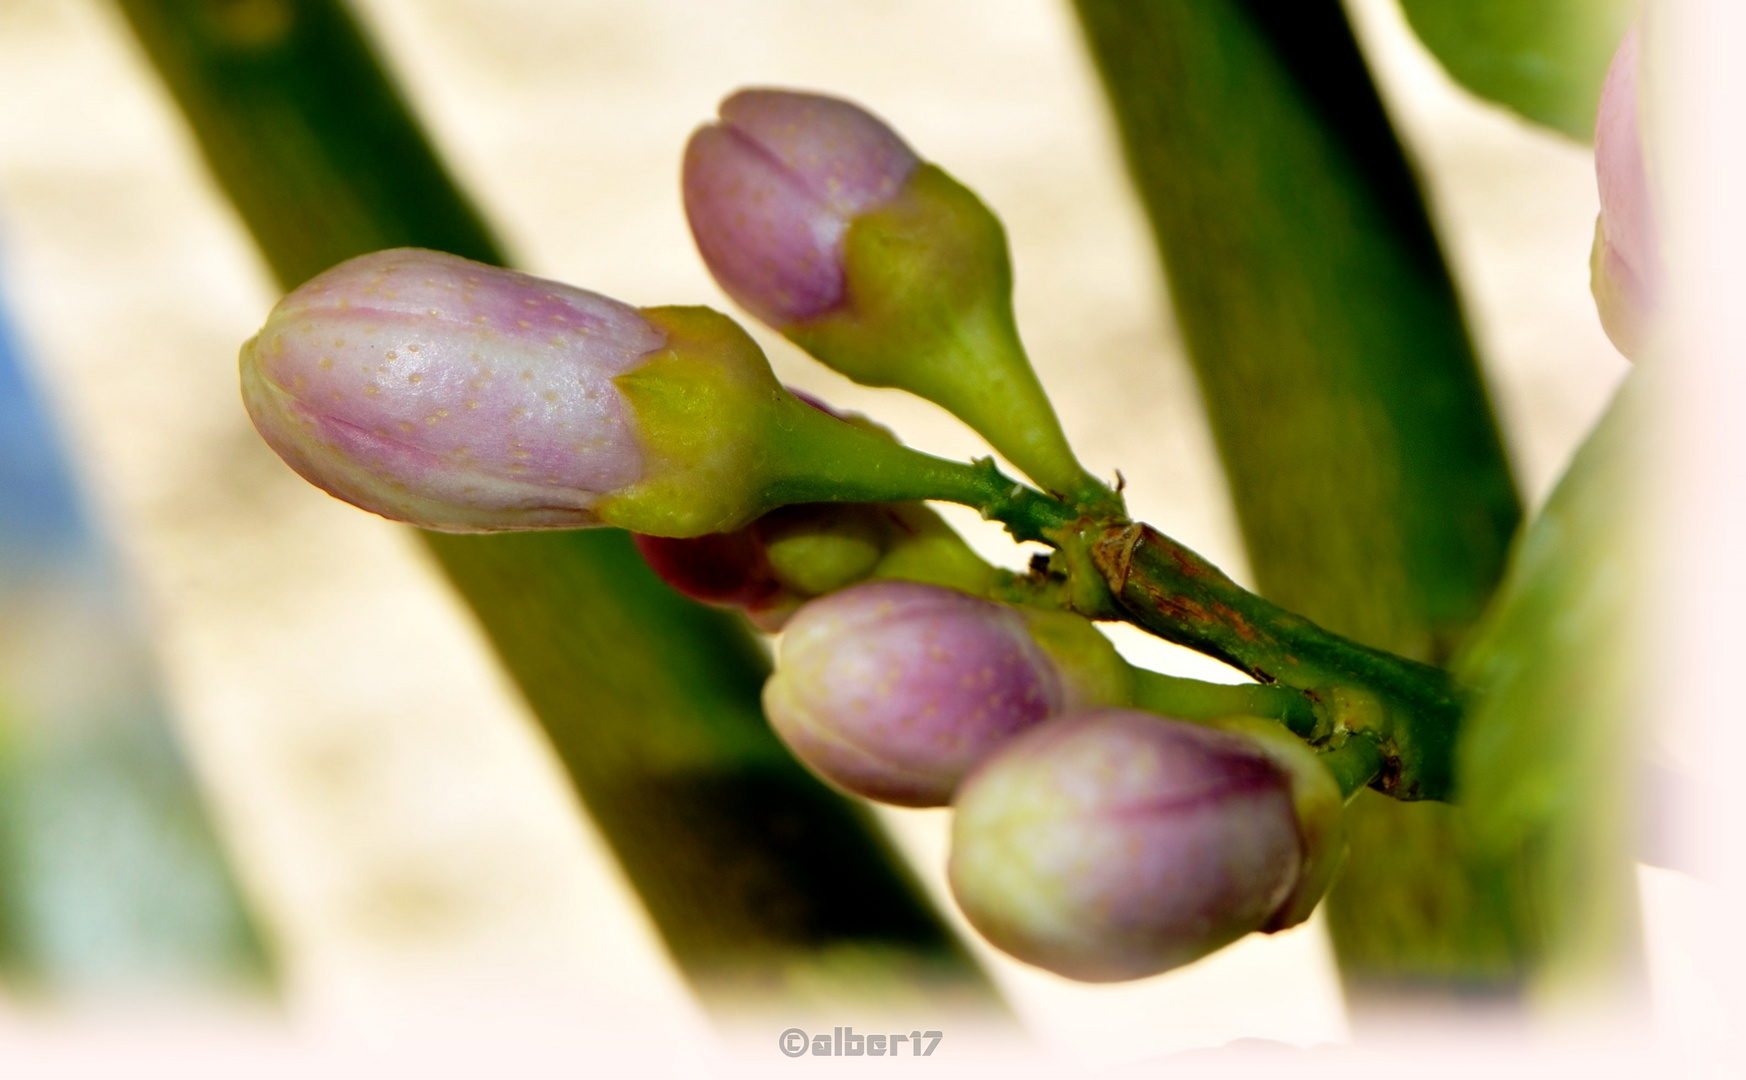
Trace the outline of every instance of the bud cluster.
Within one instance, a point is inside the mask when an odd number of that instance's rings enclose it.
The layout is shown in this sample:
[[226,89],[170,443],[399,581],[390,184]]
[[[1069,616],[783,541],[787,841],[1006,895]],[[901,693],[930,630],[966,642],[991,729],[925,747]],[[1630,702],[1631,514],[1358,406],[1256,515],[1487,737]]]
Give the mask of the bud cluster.
[[1074,523],[1124,520],[1121,499],[1080,466],[1020,343],[1011,306],[1011,269],[1002,225],[978,198],[857,105],[814,95],[757,89],[733,95],[688,144],[683,169],[684,206],[703,259],[729,297],[832,368],[863,384],[899,387],[951,409],[1044,490],[1001,477],[990,460],[971,465],[918,454],[872,423],[839,415],[780,386],[755,341],[728,317],[699,306],[637,308],[594,293],[426,250],[383,251],[336,266],[285,297],[240,355],[244,400],[261,435],[293,468],[325,491],[389,518],[443,531],[491,531],[616,525],[633,531],[647,565],[689,598],[745,612],[760,629],[783,632],[763,699],[773,729],[818,776],[850,793],[903,806],[955,807],[950,884],[971,923],[1012,955],[1079,979],[1130,979],[1186,963],[1250,931],[1278,929],[1306,918],[1338,860],[1341,787],[1294,731],[1315,720],[1302,693],[1189,683],[1132,669],[1071,601],[1001,592],[1014,578],[979,559],[923,500],[956,500],[1004,521],[1016,537],[1056,543]]
[[935,586],[897,580],[863,583],[804,605],[787,626],[763,700],[772,725],[797,755],[825,780],[854,794],[902,806],[954,806],[951,886],[969,920],[992,942],[1022,959],[1076,978],[1101,981],[1149,975],[1195,959],[1250,931],[1281,929],[1306,919],[1338,858],[1342,797],[1330,774],[1297,738],[1272,721],[1235,718],[1210,727],[1134,708],[1135,674],[1091,623],[1071,614],[1016,608]]

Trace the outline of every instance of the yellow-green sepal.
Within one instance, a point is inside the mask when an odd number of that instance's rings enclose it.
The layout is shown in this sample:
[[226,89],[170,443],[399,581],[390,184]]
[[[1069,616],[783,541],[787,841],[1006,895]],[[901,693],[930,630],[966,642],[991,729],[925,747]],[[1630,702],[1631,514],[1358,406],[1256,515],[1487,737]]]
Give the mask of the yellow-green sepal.
[[934,498],[982,507],[1006,488],[996,473],[973,465],[936,458],[903,446],[884,433],[847,422],[802,402],[777,381],[757,343],[735,321],[707,307],[642,308],[641,314],[666,334],[666,344],[635,369],[613,380],[628,404],[646,457],[642,479],[601,499],[592,509],[606,523],[653,536],[689,537],[737,529],[776,507],[813,502],[895,502]]
[[764,512],[764,494],[778,465],[770,459],[769,429],[776,424],[787,399],[805,408],[779,384],[758,344],[729,318],[706,307],[643,308],[641,314],[667,335],[666,345],[638,368],[618,377],[614,383],[630,405],[647,458],[642,480],[601,500],[594,509],[604,521],[633,531],[657,536],[686,537],[733,530]]

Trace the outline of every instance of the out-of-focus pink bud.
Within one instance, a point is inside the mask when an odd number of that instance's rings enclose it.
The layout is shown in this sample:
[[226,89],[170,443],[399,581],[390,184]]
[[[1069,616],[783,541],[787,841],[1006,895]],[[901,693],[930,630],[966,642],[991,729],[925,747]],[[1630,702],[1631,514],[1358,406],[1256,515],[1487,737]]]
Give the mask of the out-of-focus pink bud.
[[949,875],[954,894],[971,923],[996,946],[1027,962],[1085,982],[1141,978],[1185,964],[1267,924],[1290,895],[1304,861],[1290,778],[1253,743],[1235,734],[1137,712],[1109,709],[1055,719],[1005,743],[965,780],[956,797]]
[[[1072,707],[1118,700],[1131,692],[1130,671],[1096,630],[1078,616],[1040,616],[935,586],[899,581],[874,581],[808,603],[789,623],[763,699],[773,726],[796,755],[827,780],[851,792],[890,803],[914,806],[945,805],[963,776],[996,746],[1023,730]],[[1087,637],[1070,635],[1065,620],[1073,620]]]
[[1595,158],[1601,206],[1591,258],[1591,286],[1603,326],[1616,347],[1628,357],[1635,358],[1643,348],[1657,305],[1662,269],[1658,232],[1641,139],[1638,81],[1639,51],[1637,26],[1632,25],[1615,55],[1601,93],[1595,133]]
[[683,539],[636,536],[635,541],[647,564],[672,587],[691,598],[710,605],[742,610],[760,630],[779,631],[800,603],[867,578],[880,560],[899,521],[894,510],[875,504],[804,504],[779,509],[736,531]]
[[584,526],[599,523],[591,508],[603,495],[634,485],[643,476],[645,452],[615,380],[665,344],[665,335],[635,309],[597,294],[432,251],[398,248],[353,259],[316,277],[283,299],[240,354],[245,403],[260,434],[300,475],[342,499],[396,520],[452,531]]
[[889,127],[856,105],[821,95],[754,89],[737,92],[719,106],[720,122],[698,129],[687,146],[683,169],[683,200],[700,252],[715,278],[735,300],[765,322],[779,328],[814,317],[838,305],[844,296],[843,240],[852,219],[893,199],[917,168],[919,159]]
[[730,532],[687,538],[666,538],[635,534],[634,541],[645,562],[668,584],[687,597],[714,606],[747,609],[759,607],[782,591],[772,570],[764,544],[754,525]]

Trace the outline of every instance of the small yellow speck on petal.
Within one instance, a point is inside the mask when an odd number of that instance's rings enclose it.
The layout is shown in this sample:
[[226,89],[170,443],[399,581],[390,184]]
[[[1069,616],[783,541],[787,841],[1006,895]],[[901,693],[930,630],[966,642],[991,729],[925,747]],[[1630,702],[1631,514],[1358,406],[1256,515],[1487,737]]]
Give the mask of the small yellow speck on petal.
[[341,298],[336,305],[338,311],[347,311],[351,309],[351,304],[348,298]]
[[517,326],[520,328],[526,329],[531,327],[531,322],[527,320],[517,320]]
[[422,382],[423,375],[418,372],[413,372],[408,377],[408,382],[411,384],[416,385]]
[[524,369],[521,373],[520,378],[525,381],[531,381],[534,377],[531,369]]
[[440,408],[435,411],[435,415],[439,418],[446,418],[449,414],[449,410]]
[[407,351],[415,354],[420,352],[420,346],[417,344],[412,344],[407,346]]
[[318,367],[322,370],[331,370],[333,366],[333,359],[329,356],[323,356],[318,361]]
[[379,386],[372,382],[365,387],[364,392],[367,396],[374,397],[379,394]]
[[556,403],[559,399],[558,394],[554,391],[547,391],[542,395],[544,400],[550,403]]
[[465,408],[470,411],[475,410],[479,407],[479,402],[476,400],[469,400],[465,402]]
[[411,423],[412,422],[402,421],[397,425],[403,432],[410,432],[414,430],[416,426]]
[[549,339],[549,344],[556,346],[561,346],[565,344],[565,339],[560,335],[554,334]]
[[395,350],[388,350],[385,355],[385,358],[390,361],[397,359],[398,355]]

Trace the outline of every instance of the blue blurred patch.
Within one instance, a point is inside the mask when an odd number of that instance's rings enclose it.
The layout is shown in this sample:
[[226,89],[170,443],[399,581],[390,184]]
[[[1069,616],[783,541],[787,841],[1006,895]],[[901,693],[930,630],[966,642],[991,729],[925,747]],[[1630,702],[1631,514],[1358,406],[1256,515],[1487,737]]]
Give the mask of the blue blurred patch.
[[90,541],[86,523],[76,498],[72,475],[37,394],[24,373],[16,335],[8,321],[5,308],[0,305],[0,561],[10,553],[63,551],[70,545],[85,546]]
[[271,978],[270,962],[212,829],[203,799],[176,742],[157,684],[151,649],[117,582],[115,566],[81,506],[75,476],[42,397],[32,385],[14,332],[0,303],[0,979],[7,992],[66,997],[125,994],[158,999],[167,991],[200,995],[258,989]]

